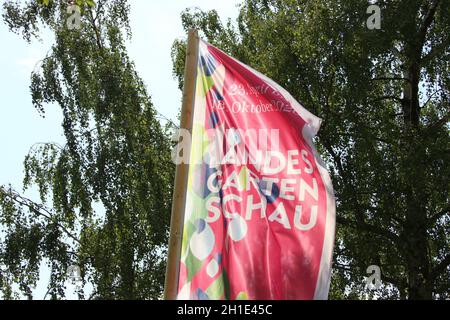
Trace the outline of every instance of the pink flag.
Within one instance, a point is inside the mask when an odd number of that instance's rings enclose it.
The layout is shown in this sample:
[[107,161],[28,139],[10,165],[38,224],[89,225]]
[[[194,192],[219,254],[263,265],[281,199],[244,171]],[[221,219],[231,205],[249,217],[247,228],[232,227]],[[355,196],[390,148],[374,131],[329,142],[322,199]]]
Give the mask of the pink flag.
[[335,228],[335,203],[330,178],[312,143],[312,139],[319,130],[321,120],[309,112],[285,90],[270,79],[205,42],[200,41],[199,56],[188,183],[185,211],[179,282],[178,299],[326,299],[328,295]]

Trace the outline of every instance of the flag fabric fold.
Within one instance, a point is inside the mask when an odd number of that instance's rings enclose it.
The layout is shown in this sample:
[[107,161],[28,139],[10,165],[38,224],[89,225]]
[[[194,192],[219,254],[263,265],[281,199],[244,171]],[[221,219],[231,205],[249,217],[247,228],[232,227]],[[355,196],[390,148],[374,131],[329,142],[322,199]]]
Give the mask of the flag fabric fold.
[[335,202],[330,178],[311,141],[319,129],[321,120],[307,110],[284,89],[272,80],[200,39],[187,192],[186,197],[178,289],[178,299],[256,299],[260,300],[279,299],[327,299],[329,287],[335,228]]

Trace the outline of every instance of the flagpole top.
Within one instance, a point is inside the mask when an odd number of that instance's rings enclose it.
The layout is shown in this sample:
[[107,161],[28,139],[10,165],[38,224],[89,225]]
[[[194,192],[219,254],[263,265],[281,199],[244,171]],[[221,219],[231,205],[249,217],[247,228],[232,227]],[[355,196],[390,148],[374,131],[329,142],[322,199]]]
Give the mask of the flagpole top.
[[191,36],[193,36],[197,38],[199,37],[198,32],[198,30],[194,28],[190,28],[189,30],[188,28],[188,37]]

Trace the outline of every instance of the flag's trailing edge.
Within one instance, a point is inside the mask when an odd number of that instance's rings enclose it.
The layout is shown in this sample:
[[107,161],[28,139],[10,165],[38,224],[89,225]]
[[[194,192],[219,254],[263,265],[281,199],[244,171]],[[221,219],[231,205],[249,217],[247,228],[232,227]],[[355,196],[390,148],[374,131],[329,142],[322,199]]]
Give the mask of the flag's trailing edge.
[[320,127],[321,120],[309,112],[284,89],[272,80],[200,39],[197,78],[189,168],[178,289],[178,299],[326,299],[329,291],[332,255],[335,231],[335,202],[330,177],[312,142]]

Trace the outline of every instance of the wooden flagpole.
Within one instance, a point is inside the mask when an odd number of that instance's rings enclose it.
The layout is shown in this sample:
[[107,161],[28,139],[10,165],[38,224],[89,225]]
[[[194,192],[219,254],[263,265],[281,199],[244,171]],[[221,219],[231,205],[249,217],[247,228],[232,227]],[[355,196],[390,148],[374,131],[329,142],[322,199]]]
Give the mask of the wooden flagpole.
[[[171,217],[170,234],[168,250],[168,255],[165,280],[164,299],[169,300],[175,300],[177,297],[178,289],[179,267],[181,253],[182,237],[186,196],[187,183],[188,179],[189,164],[185,163],[180,163],[176,168]],[[190,28],[188,35],[184,76],[184,84],[182,102],[180,129],[185,129],[192,133],[193,112],[194,108],[197,72],[199,45],[199,39],[197,30]]]

